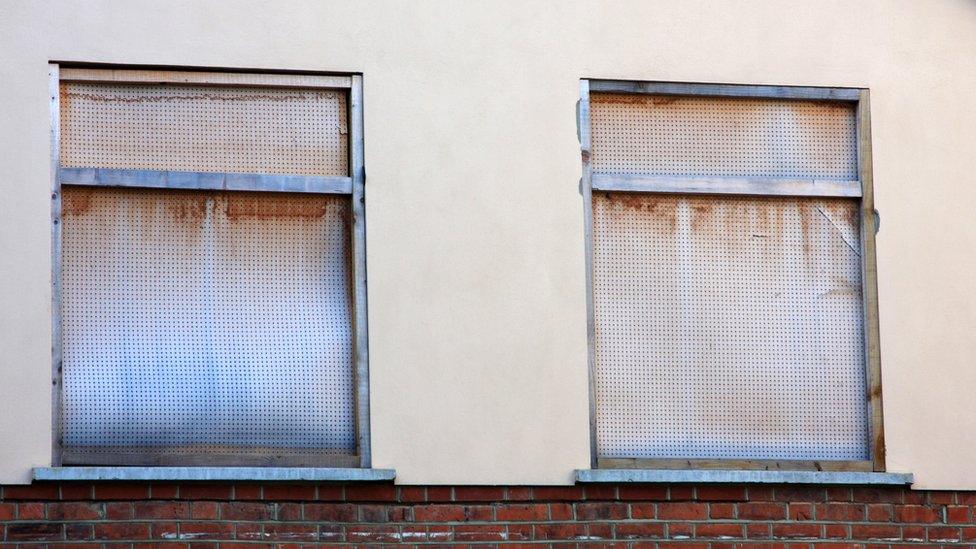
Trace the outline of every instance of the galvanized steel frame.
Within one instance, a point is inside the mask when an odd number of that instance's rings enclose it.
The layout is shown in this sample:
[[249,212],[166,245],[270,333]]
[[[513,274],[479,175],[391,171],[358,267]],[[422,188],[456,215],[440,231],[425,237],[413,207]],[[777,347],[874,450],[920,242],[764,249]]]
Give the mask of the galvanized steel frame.
[[696,96],[703,97],[741,97],[771,99],[795,99],[820,100],[856,101],[860,99],[860,89],[855,88],[785,86],[728,84],[663,82],[647,82],[608,80],[590,80],[590,92]]
[[[851,88],[653,82],[581,79],[577,116],[582,163],[580,190],[583,199],[584,219],[591,466],[595,469],[724,469],[841,471],[885,471],[875,238],[877,228],[873,197],[869,89]],[[592,190],[627,192],[775,196],[814,196],[860,198],[860,224],[865,366],[866,376],[870,460],[774,460],[602,458],[597,454],[596,399],[595,315],[593,291],[593,229]],[[592,92],[634,94],[833,101],[853,103],[856,109],[858,181],[837,181],[712,177],[664,177],[594,174],[591,162],[590,96]]]
[[[52,466],[61,467],[65,456],[60,415],[62,395],[61,241],[61,186],[65,185],[280,192],[300,192],[347,195],[351,201],[353,221],[351,233],[353,293],[353,369],[355,377],[355,400],[357,452],[355,456],[331,456],[327,454],[289,455],[282,461],[289,466],[312,466],[371,467],[365,240],[365,186],[362,76],[357,74],[347,76],[174,70],[136,70],[62,67],[53,61],[49,66],[51,166],[52,266]],[[86,168],[61,168],[60,163],[60,84],[67,81],[126,83],[175,83],[199,85],[287,87],[347,89],[349,103],[349,177],[336,177],[264,174],[191,172]],[[132,458],[132,452],[99,453],[121,463]],[[260,464],[262,460],[242,452],[237,458],[241,465]],[[207,458],[187,454],[185,464],[207,464]]]
[[301,193],[338,194],[352,194],[352,177],[235,173],[191,172],[160,170],[149,170],[61,167],[58,172],[61,184],[100,186],[210,190],[255,191]]
[[77,67],[64,67],[61,71],[61,80],[96,83],[184,84],[226,86],[243,86],[289,88],[308,88],[347,89],[352,87],[352,75],[289,74],[244,72],[181,70],[159,70]]
[[807,197],[812,196],[853,198],[862,197],[862,192],[859,181],[841,181],[806,179],[781,179],[734,177],[656,176],[620,174],[594,174],[592,178],[592,189],[606,191],[681,194],[706,194],[747,195]]

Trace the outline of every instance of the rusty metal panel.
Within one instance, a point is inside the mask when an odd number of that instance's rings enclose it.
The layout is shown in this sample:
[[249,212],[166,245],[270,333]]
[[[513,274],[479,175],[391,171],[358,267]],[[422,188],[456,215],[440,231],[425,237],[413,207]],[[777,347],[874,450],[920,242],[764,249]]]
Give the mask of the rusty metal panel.
[[352,455],[356,448],[351,318],[350,198],[305,194],[64,187],[63,192],[62,320],[63,324],[63,434],[66,451],[80,448],[179,447],[212,454],[259,447]]
[[865,379],[858,210],[857,199],[731,197],[593,193],[593,292],[595,323],[595,384],[597,451],[600,458],[868,459],[869,455]]
[[855,106],[848,102],[821,101],[593,93],[590,97],[593,171],[599,174],[629,174],[671,176],[763,177],[776,178],[858,180]]
[[60,162],[62,167],[144,169],[195,172],[230,172],[327,176],[349,176],[348,157],[347,99],[345,90],[241,87],[63,82],[60,89],[61,137]]

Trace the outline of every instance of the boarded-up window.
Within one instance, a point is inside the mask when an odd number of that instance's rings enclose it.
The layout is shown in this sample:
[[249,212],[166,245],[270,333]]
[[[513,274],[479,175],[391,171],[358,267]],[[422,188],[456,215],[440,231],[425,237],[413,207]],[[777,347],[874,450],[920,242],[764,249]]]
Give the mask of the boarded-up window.
[[350,160],[349,89],[138,83],[91,80],[92,71],[74,71],[85,78],[60,83],[60,333],[62,368],[59,402],[61,459],[64,463],[156,465],[362,465],[357,383],[357,298],[363,283],[354,276],[356,253]]
[[821,460],[863,461],[871,459],[866,367],[860,212],[855,104],[850,102],[590,92],[588,168],[592,178],[590,259],[592,286],[595,458],[619,465],[621,458],[656,459]]

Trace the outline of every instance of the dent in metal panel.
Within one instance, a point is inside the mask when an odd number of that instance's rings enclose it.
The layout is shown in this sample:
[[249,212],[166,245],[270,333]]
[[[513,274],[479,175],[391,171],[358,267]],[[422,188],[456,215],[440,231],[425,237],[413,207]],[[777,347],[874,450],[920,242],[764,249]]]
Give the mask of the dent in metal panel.
[[346,197],[266,193],[64,187],[63,196],[62,304],[64,365],[63,429],[66,447],[188,447],[217,453],[251,447],[302,449],[350,454],[355,452],[349,232],[349,201]]
[[602,457],[790,459],[868,459],[857,201],[845,199],[749,198],[594,193],[593,202],[593,248],[598,454]]
[[347,101],[345,90],[312,89],[244,88],[212,86],[97,83],[67,82],[60,87],[62,141],[60,157],[62,167],[108,168],[204,172],[348,176],[348,142]]
[[775,99],[696,97],[595,93],[591,96],[592,160],[594,173],[675,176],[762,177],[769,178],[858,180],[855,106],[842,102]]

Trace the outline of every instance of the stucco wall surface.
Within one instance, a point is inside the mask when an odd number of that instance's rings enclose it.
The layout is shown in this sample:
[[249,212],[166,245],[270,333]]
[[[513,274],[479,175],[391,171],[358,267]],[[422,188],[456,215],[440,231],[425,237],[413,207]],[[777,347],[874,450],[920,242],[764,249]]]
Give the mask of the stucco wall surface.
[[26,482],[30,468],[50,462],[50,224],[47,62],[51,60],[364,73],[373,466],[397,468],[399,483],[564,484],[589,463],[583,245],[579,155],[574,112],[580,77],[732,83],[870,87],[872,95],[876,201],[882,220],[878,243],[883,376],[889,470],[916,473],[917,487],[975,489],[976,413],[971,403],[976,384],[976,311],[973,152],[976,145],[976,62],[976,2],[957,1],[578,1],[416,2],[295,0],[0,2],[0,145],[4,165],[0,191],[0,482]]

